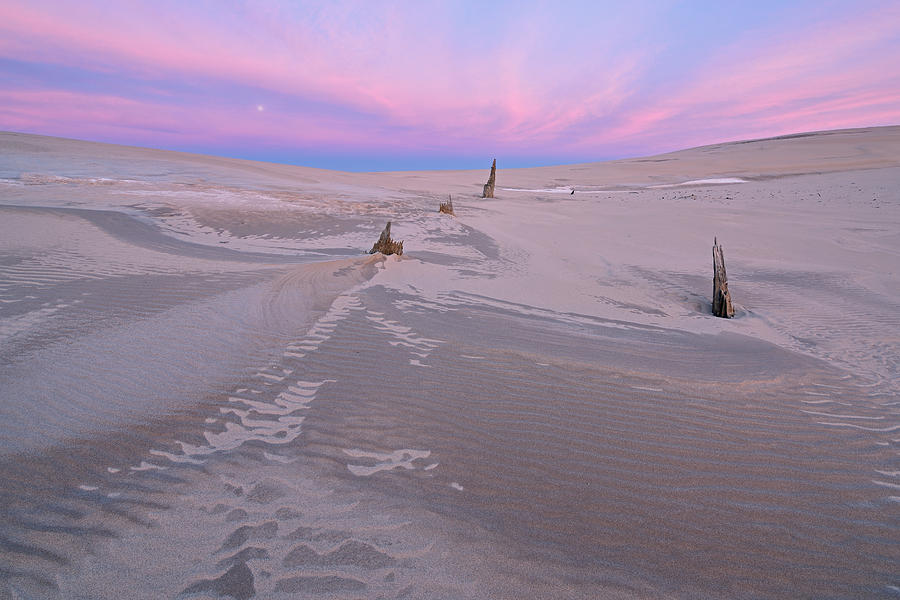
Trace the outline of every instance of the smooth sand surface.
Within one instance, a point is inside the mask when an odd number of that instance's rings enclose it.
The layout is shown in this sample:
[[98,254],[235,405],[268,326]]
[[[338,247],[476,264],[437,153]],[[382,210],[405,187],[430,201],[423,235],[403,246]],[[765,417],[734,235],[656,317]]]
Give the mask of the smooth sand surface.
[[[900,595],[900,126],[785,136],[604,163],[506,170],[499,158],[496,199],[478,198],[489,170],[354,174],[0,132],[0,598],[879,598]],[[737,318],[710,316],[712,237],[723,243]],[[388,219],[407,252],[402,258],[365,255]],[[436,212],[448,193],[453,195],[455,218]]]

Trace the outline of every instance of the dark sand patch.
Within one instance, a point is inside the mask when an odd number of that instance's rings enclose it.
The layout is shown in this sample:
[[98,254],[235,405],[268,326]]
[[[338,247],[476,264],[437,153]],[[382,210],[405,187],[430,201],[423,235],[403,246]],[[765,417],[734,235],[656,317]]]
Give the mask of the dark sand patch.
[[337,548],[321,554],[305,544],[294,547],[283,561],[284,566],[291,567],[317,565],[342,565],[358,567],[368,569],[375,569],[384,568],[396,564],[395,559],[371,545],[363,542],[352,540],[342,544]]
[[349,592],[360,591],[366,588],[365,582],[355,579],[331,575],[329,576],[300,576],[282,579],[278,581],[274,589],[278,592],[323,594],[328,593]]
[[246,600],[255,595],[254,580],[252,572],[245,563],[239,563],[227,570],[224,574],[217,578],[208,580],[203,580],[193,584],[184,590],[183,594],[193,594],[205,592],[212,592],[220,596],[230,597],[239,600]]

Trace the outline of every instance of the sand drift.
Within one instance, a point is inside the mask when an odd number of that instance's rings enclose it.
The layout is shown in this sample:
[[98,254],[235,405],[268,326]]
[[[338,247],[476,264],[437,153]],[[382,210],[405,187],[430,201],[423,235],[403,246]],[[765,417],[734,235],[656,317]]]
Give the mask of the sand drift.
[[[900,477],[900,273],[900,128],[877,128],[709,147],[643,159],[519,170],[498,169],[495,198],[480,199],[487,171],[350,174],[12,134],[0,135],[0,598],[399,597],[432,598],[707,598],[888,597],[898,592]],[[710,314],[712,237],[725,244],[735,319],[716,319]],[[403,257],[366,254],[387,220],[404,246]],[[455,217],[436,210],[451,195]]]

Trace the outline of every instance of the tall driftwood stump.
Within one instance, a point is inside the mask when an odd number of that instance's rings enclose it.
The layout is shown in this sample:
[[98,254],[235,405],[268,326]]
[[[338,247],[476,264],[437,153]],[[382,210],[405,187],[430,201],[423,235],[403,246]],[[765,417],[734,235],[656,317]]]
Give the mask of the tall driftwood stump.
[[399,255],[403,255],[403,242],[394,240],[390,236],[391,222],[389,221],[380,236],[378,241],[373,246],[369,253],[372,254],[379,252],[386,255],[394,254]]
[[455,215],[452,202],[452,196],[449,196],[448,201],[440,203],[439,208],[439,213],[449,214],[450,215]]
[[717,317],[728,318],[732,318],[734,314],[731,297],[728,290],[727,275],[726,271],[722,246],[718,245],[717,241],[714,237],[713,256],[713,268],[714,266],[712,313]]
[[494,192],[496,176],[496,159],[493,159],[490,175],[488,180],[486,184],[484,185],[482,198],[494,198]]

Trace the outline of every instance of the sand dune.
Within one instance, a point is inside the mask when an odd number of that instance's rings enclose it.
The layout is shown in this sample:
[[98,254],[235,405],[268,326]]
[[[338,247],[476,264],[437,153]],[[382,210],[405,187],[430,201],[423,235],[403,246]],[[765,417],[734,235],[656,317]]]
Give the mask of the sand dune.
[[[320,597],[509,598],[737,598],[888,597],[897,594],[900,415],[900,126],[808,134],[720,145],[606,163],[506,170],[499,159],[497,199],[478,199],[487,171],[345,173],[6,133],[0,139],[0,598]],[[710,316],[712,236],[724,244],[737,318]],[[389,218],[407,253],[398,258],[364,255]],[[453,194],[456,218],[436,213],[448,192]]]

